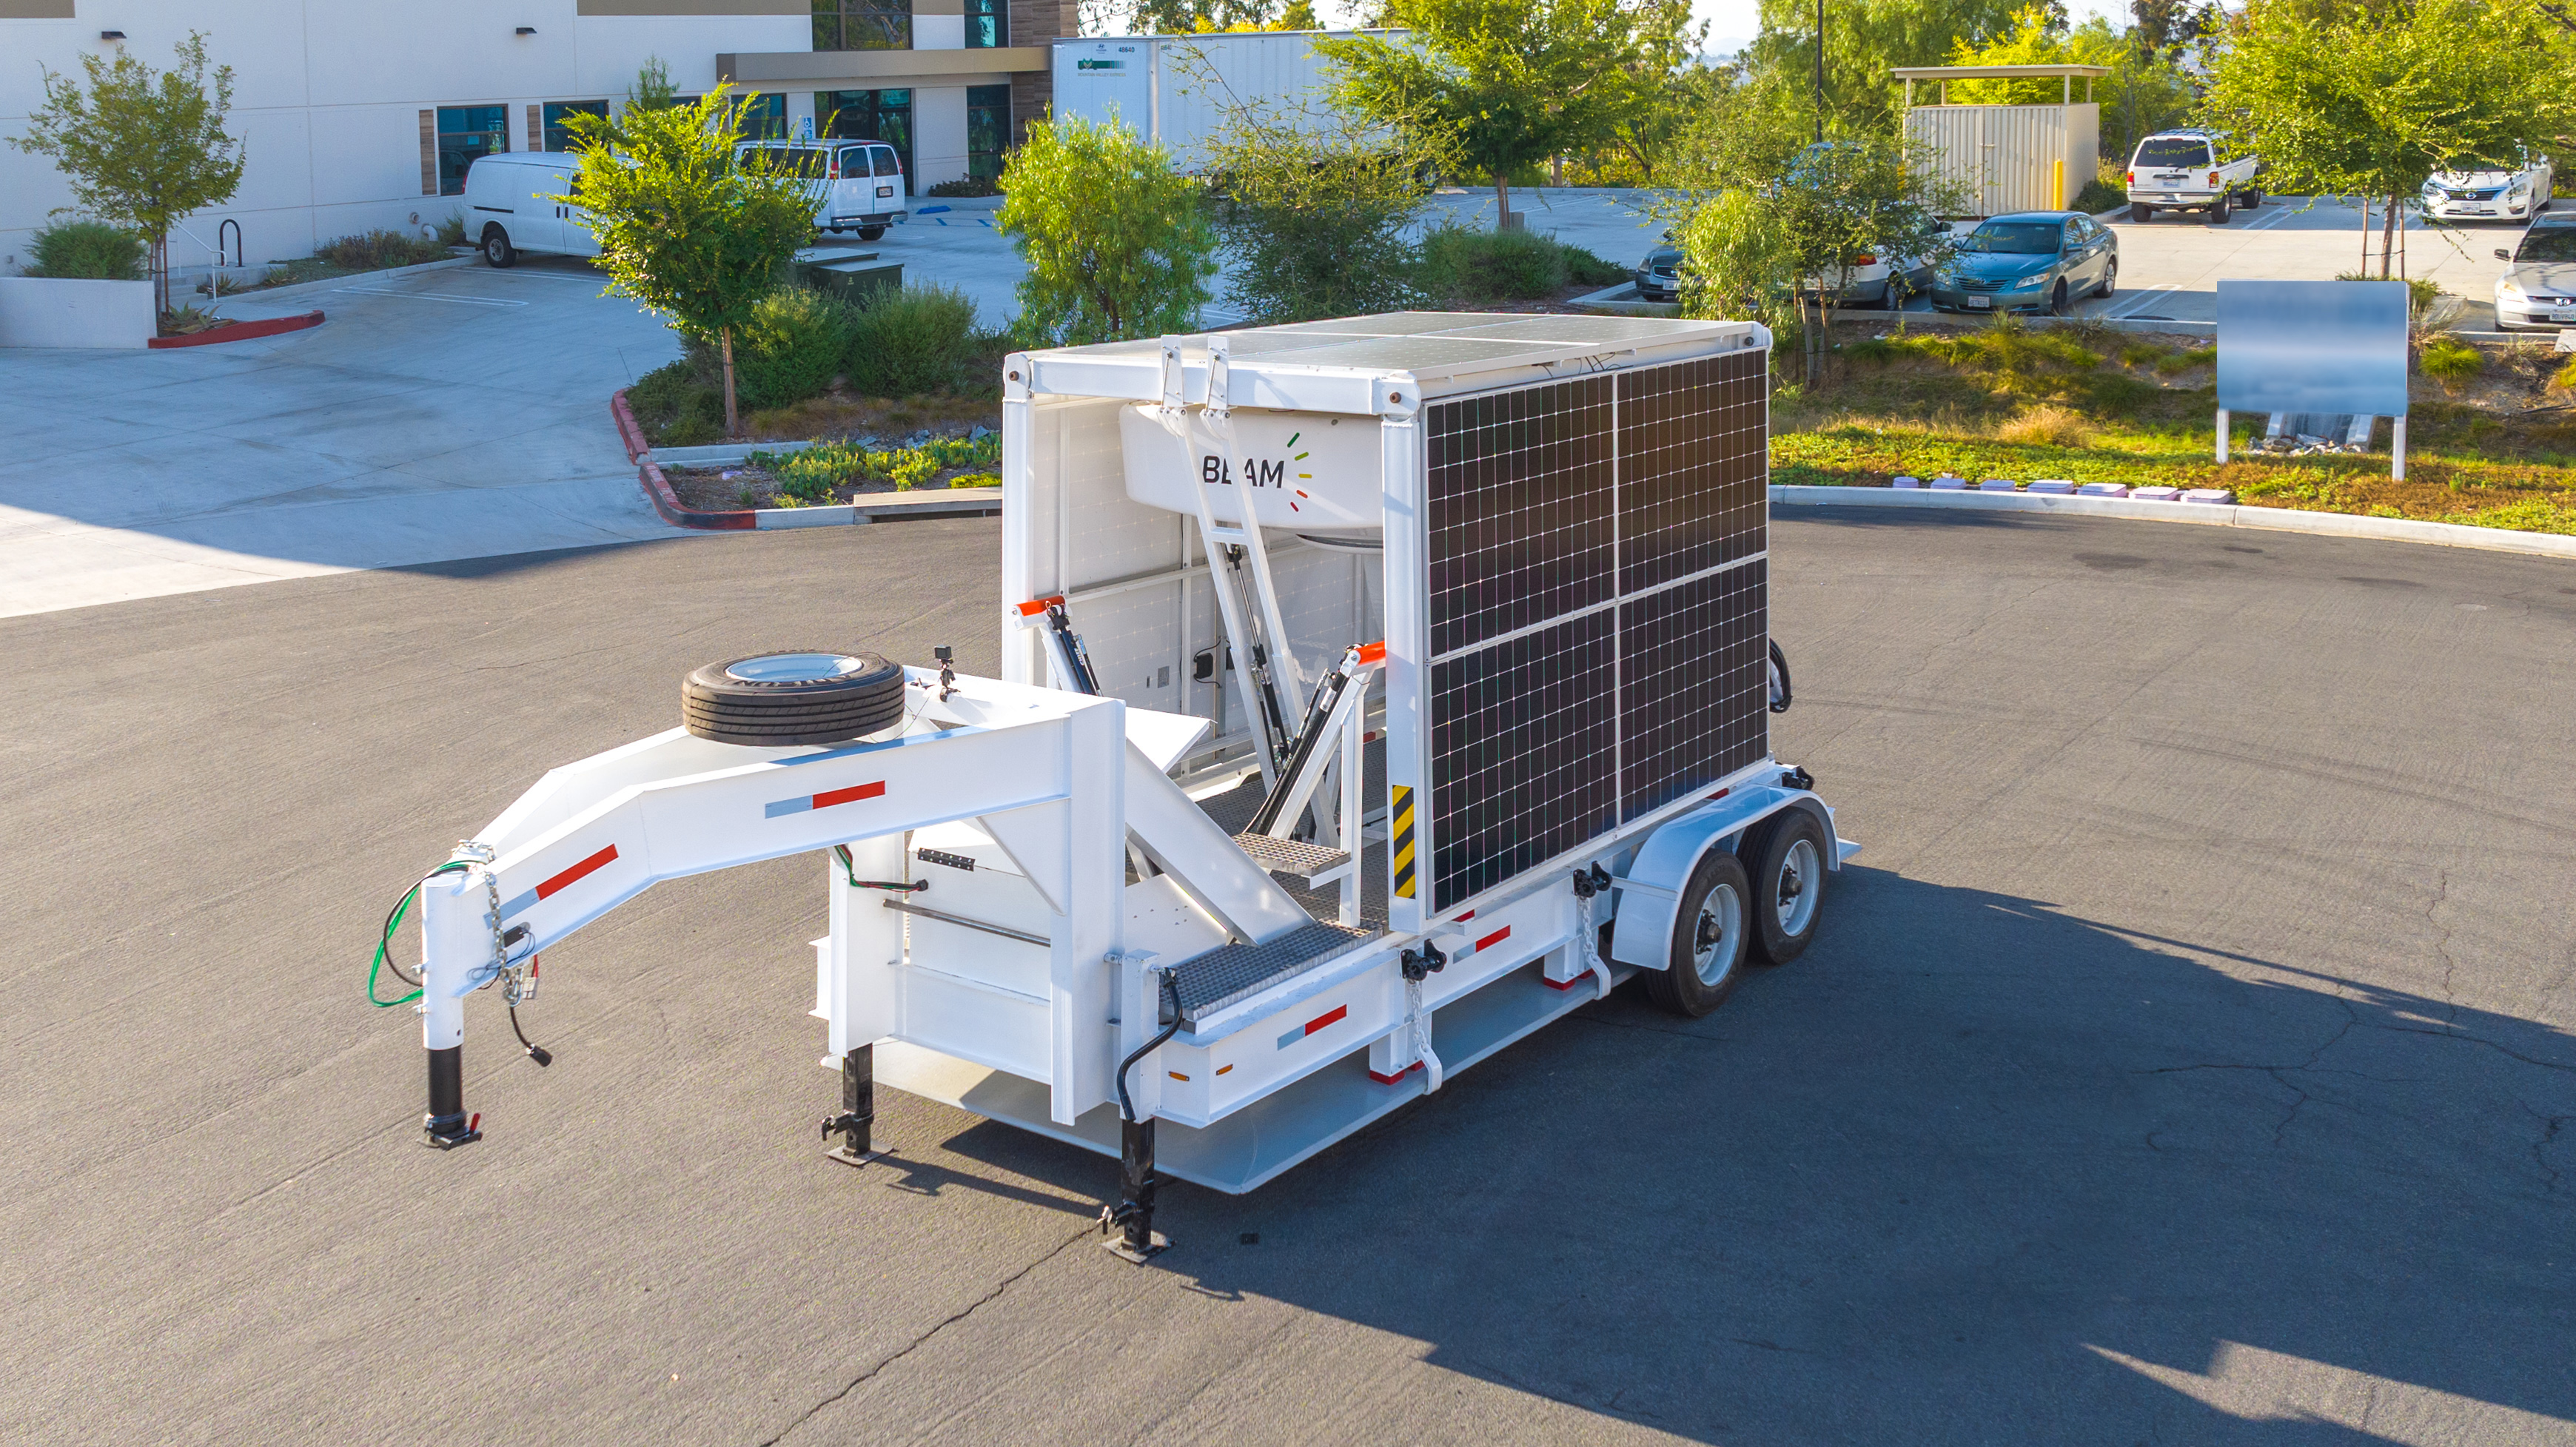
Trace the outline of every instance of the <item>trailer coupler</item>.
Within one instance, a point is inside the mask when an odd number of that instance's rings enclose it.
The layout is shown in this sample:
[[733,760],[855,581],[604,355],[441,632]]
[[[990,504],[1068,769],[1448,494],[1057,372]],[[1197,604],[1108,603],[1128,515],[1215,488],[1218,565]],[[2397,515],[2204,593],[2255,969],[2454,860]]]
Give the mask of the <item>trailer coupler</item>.
[[1116,1205],[1103,1207],[1098,1223],[1104,1234],[1115,1232],[1103,1245],[1104,1249],[1132,1263],[1141,1264],[1170,1247],[1169,1239],[1151,1229],[1157,1184],[1155,1177],[1155,1119],[1121,1121],[1121,1198]]

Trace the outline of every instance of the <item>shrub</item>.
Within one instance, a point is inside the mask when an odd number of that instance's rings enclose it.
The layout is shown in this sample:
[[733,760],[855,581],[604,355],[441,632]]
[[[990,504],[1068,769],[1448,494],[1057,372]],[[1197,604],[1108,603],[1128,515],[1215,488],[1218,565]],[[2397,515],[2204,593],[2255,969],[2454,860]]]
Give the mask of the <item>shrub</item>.
[[2442,384],[2446,391],[2456,392],[2460,386],[2483,371],[2486,358],[2476,348],[2450,338],[2438,338],[2424,345],[2419,357],[2419,371]]
[[[916,448],[872,450],[851,442],[830,442],[787,455],[755,450],[747,460],[771,474],[780,497],[799,504],[823,501],[843,482],[889,481],[903,491],[935,479],[939,473],[958,468],[990,468],[1000,461],[999,435],[989,434],[981,437],[933,439]],[[975,482],[958,485],[992,485],[980,471]]]
[[1403,309],[1415,301],[1416,254],[1406,237],[1432,195],[1429,174],[1403,148],[1389,146],[1380,133],[1346,116],[1321,131],[1291,125],[1257,102],[1239,109],[1209,143],[1209,163],[1223,190],[1210,211],[1233,263],[1228,301],[1254,322],[1281,323]]
[[1216,272],[1216,241],[1201,204],[1202,183],[1175,170],[1169,153],[1116,120],[1100,126],[1060,112],[1051,119],[1030,124],[1006,163],[997,226],[1011,236],[1027,267],[1017,286],[1019,330],[1033,343],[1071,345],[1189,332]]
[[2568,391],[2576,391],[2576,358],[2572,358],[2556,372],[2549,385],[2553,390]]
[[26,276],[62,279],[144,280],[144,239],[128,229],[97,221],[73,220],[46,225],[35,232],[29,247],[32,264],[25,268]]
[[1631,269],[1609,261],[1582,247],[1566,244],[1563,248],[1567,263],[1569,280],[1575,284],[1597,286],[1610,286],[1631,280]]
[[701,374],[699,361],[685,357],[648,373],[627,389],[627,400],[650,446],[693,446],[717,442],[723,435],[723,403],[720,390]]
[[317,248],[315,255],[330,265],[352,271],[388,269],[447,259],[445,249],[434,240],[395,230],[381,228],[361,234],[339,238]]
[[1553,298],[1567,284],[1569,269],[1565,248],[1550,237],[1525,231],[1499,232],[1445,225],[1430,232],[1422,241],[1422,278],[1424,289],[1435,296],[1475,302]]
[[2128,205],[2124,171],[2111,166],[2107,166],[2084,186],[2075,201],[2072,209],[2093,214]]
[[1002,194],[997,179],[970,176],[932,184],[926,191],[927,196],[943,198],[964,198],[987,197]]
[[735,388],[742,404],[755,409],[784,406],[824,392],[841,371],[855,323],[848,305],[817,290],[786,286],[757,301],[734,337]]
[[2085,417],[2063,406],[2043,404],[2027,410],[2021,415],[1996,427],[1995,435],[1999,440],[2016,443],[2071,448],[2087,446],[2097,431]]
[[962,292],[942,286],[916,284],[879,294],[855,315],[846,346],[844,369],[852,386],[868,396],[898,397],[953,390],[965,382],[968,362],[986,348],[987,338],[977,329],[974,305]]
[[451,248],[466,245],[466,222],[461,212],[451,210],[447,217],[439,222],[436,229],[436,241],[439,246]]

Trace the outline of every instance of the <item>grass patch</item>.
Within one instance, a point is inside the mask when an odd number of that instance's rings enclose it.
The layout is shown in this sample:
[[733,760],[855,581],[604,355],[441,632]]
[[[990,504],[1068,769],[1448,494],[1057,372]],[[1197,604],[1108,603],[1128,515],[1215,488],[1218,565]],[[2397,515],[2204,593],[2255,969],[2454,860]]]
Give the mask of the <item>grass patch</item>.
[[934,439],[914,448],[870,449],[847,443],[828,443],[787,455],[754,450],[746,463],[771,477],[781,503],[792,507],[826,502],[846,488],[862,488],[870,482],[890,482],[898,492],[929,486],[945,475],[963,472],[974,480],[951,480],[950,486],[998,485],[998,475],[991,471],[1000,461],[1000,436],[989,433],[981,437]]

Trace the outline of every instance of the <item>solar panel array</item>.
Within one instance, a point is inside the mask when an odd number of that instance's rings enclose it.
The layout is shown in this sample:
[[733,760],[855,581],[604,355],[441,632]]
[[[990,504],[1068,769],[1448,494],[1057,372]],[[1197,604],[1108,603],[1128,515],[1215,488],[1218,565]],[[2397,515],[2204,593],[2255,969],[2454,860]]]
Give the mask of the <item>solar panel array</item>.
[[1766,607],[1767,352],[1748,350],[1435,403],[1428,410],[1432,908],[1444,909],[1756,761],[1767,751]]

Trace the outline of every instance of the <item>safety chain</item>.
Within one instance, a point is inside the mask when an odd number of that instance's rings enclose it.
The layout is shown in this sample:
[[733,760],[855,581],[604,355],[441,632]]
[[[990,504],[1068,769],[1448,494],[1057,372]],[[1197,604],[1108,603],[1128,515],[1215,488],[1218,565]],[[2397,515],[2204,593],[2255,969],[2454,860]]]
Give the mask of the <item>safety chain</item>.
[[537,987],[534,951],[515,960],[508,956],[508,946],[516,941],[502,929],[497,873],[492,867],[497,854],[492,846],[471,839],[458,842],[450,857],[474,861],[484,881],[488,907],[485,920],[491,941],[491,952],[484,987],[496,978],[502,982],[505,1001],[512,1009],[534,997]]
[[1597,928],[1594,921],[1594,898],[1610,886],[1611,878],[1597,863],[1587,869],[1577,871],[1573,880],[1576,897],[1577,929],[1580,956],[1587,970],[1598,982],[1597,1000],[1606,1000],[1615,986],[1606,962],[1599,953]]
[[1426,940],[1418,950],[1408,949],[1403,952],[1399,962],[1406,993],[1406,1022],[1412,1047],[1426,1072],[1426,1093],[1437,1092],[1442,1086],[1444,1074],[1442,1063],[1431,1045],[1427,1012],[1424,1007],[1423,984],[1429,974],[1444,969],[1448,960],[1434,943]]

